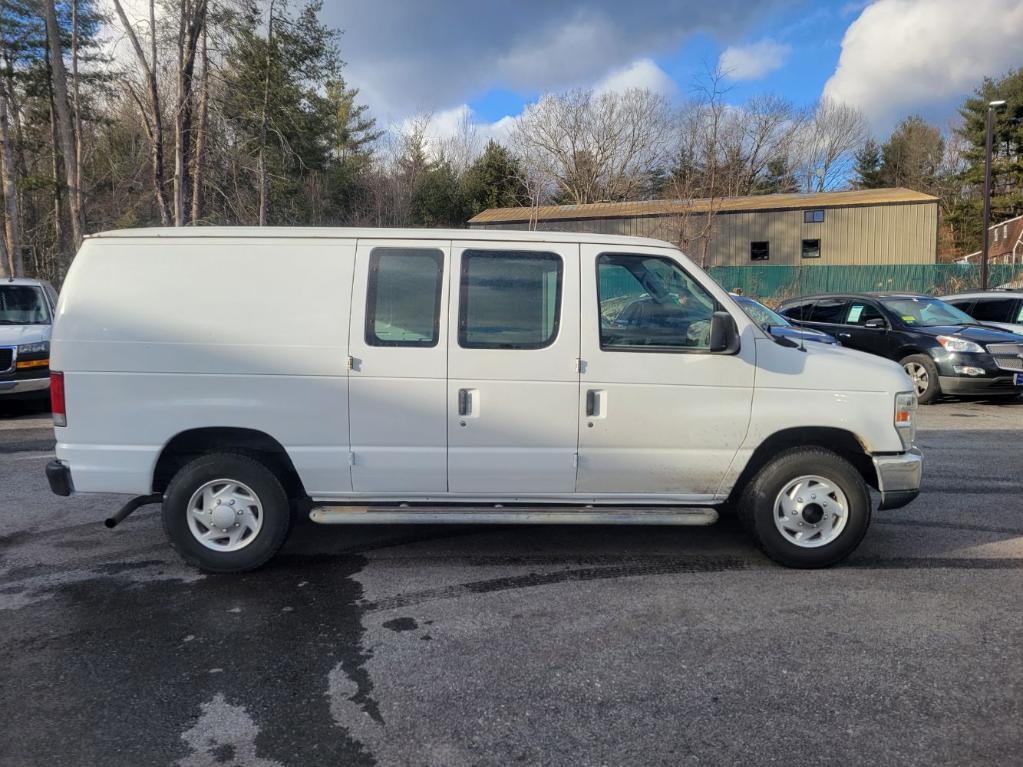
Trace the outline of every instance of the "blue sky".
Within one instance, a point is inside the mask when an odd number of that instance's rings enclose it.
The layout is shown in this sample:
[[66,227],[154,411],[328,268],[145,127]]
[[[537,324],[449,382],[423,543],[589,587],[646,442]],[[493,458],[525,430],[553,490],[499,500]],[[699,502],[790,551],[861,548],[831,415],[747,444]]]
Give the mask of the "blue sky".
[[824,95],[860,108],[876,134],[883,138],[901,118],[916,112],[947,129],[959,103],[988,75],[996,76],[1023,64],[1023,2],[1016,0],[639,0],[518,0],[514,4],[503,0],[374,0],[328,0],[323,8],[326,21],[346,31],[341,44],[349,81],[361,89],[363,100],[382,124],[395,124],[415,114],[432,113],[441,134],[466,113],[484,127],[513,118],[544,92],[579,87],[611,88],[650,87],[679,103],[692,94],[696,83],[718,65],[728,71],[726,100],[736,104],[762,92],[780,95],[799,105],[811,105]]

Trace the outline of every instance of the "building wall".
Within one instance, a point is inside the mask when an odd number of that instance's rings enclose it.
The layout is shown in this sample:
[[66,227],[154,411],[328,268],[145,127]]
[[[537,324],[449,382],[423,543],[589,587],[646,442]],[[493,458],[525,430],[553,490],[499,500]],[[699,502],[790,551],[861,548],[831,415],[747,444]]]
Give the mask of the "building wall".
[[[935,263],[937,248],[937,202],[822,209],[826,219],[820,223],[804,223],[804,210],[760,211],[721,213],[715,215],[706,266],[779,265],[890,264]],[[538,222],[538,230],[584,232],[648,237],[677,242],[683,224],[690,230],[690,241],[686,247],[687,254],[699,262],[703,250],[697,236],[706,221],[705,216],[698,214],[685,221],[677,217],[601,218]],[[769,241],[770,257],[768,261],[750,261],[750,244],[754,241]],[[802,239],[820,239],[821,259],[801,259]],[[526,222],[490,224],[484,228],[509,229],[526,229]]]

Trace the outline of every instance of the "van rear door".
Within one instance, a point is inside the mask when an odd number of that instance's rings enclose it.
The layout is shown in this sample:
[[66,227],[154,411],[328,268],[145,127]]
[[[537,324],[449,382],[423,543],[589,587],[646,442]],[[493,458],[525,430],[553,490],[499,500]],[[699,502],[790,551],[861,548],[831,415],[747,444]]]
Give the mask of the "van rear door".
[[578,421],[579,288],[577,244],[507,243],[484,241],[452,243],[453,279],[449,311],[448,456],[448,483],[450,492],[484,496],[574,493]]
[[350,332],[350,392],[351,478],[354,492],[381,494],[444,492],[447,488],[446,378],[447,374],[447,305],[450,243],[418,240],[360,240],[357,248]]

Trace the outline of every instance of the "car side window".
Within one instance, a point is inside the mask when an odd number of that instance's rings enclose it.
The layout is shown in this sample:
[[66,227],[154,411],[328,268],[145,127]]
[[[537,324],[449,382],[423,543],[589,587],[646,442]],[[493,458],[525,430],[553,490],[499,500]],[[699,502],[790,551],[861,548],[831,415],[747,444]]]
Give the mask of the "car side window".
[[846,308],[848,303],[845,299],[823,298],[816,301],[809,318],[811,322],[831,324],[844,324],[846,317]]
[[849,305],[844,324],[856,326],[865,326],[868,321],[885,318],[877,307],[867,302],[853,301]]
[[809,300],[802,300],[792,303],[780,310],[780,313],[787,318],[797,321],[809,321],[815,301],[815,299]]
[[978,299],[971,315],[980,322],[1012,322],[1016,303],[1016,298],[997,298],[995,299]]
[[1020,301],[1017,309],[1016,316],[1014,322],[1017,323],[1023,323],[1023,301]]
[[500,251],[466,250],[462,255],[459,309],[458,342],[461,347],[475,349],[541,349],[553,344],[559,329],[563,268],[562,258],[554,253],[526,251]]
[[720,308],[716,300],[671,259],[658,256],[638,254],[602,254],[596,259],[601,349],[612,351],[697,351],[709,349],[711,320],[714,312]]
[[443,252],[435,249],[395,248],[375,248],[370,254],[365,331],[366,344],[373,346],[417,347],[435,347],[438,341],[443,263]]

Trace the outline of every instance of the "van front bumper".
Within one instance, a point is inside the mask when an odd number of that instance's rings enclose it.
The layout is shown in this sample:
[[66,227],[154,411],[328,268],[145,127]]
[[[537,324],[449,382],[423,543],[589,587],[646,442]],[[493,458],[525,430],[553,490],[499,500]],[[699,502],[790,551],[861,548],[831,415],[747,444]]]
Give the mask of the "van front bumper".
[[872,460],[875,468],[881,500],[879,510],[899,508],[908,504],[918,496],[922,479],[923,457],[921,451],[915,446],[903,454],[874,456]]

